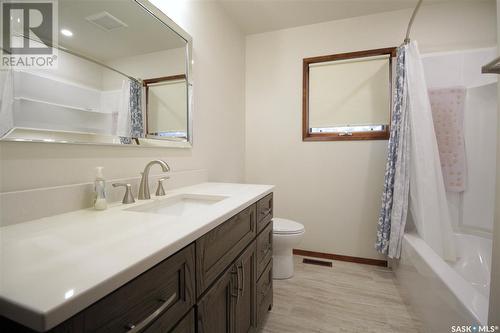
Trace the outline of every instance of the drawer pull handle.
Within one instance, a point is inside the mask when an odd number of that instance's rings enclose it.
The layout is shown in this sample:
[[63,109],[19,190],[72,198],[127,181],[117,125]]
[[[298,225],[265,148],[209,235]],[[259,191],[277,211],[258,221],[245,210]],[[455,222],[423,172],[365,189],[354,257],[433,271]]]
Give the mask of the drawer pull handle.
[[175,293],[166,300],[161,300],[162,304],[161,306],[157,308],[154,312],[137,325],[131,324],[126,325],[127,331],[125,332],[130,333],[136,333],[141,331],[148,325],[159,317],[161,313],[165,310],[175,301],[177,297],[177,293]]

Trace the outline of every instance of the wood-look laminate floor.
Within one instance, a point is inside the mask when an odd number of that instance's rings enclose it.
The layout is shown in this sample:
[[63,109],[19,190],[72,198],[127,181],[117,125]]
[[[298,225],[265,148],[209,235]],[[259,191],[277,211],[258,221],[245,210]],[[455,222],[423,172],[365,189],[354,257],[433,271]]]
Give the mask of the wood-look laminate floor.
[[333,268],[301,263],[303,258],[295,255],[295,274],[292,279],[284,280],[274,280],[274,305],[262,330],[263,333],[305,333],[309,332],[338,333],[422,333],[418,320],[412,317],[399,292],[393,272],[389,269],[366,265],[337,261],[333,261]]

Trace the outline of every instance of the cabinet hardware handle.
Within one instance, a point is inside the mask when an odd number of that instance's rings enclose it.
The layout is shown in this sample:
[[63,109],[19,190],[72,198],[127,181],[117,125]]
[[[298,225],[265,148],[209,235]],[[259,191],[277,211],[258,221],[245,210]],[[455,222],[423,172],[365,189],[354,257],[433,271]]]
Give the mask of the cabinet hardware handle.
[[241,293],[241,297],[243,297],[245,288],[245,267],[244,269],[243,261],[239,264],[241,264],[242,276],[242,284]]
[[137,325],[131,324],[126,325],[127,331],[125,332],[130,333],[136,333],[142,331],[145,327],[151,323],[159,317],[161,313],[169,307],[173,301],[175,301],[177,297],[177,293],[173,293],[165,302],[165,300],[161,300],[162,304],[161,306],[157,308],[154,312]]
[[236,298],[236,302],[237,304],[239,300],[239,296],[240,280],[240,276],[238,267],[236,265],[236,272],[234,269],[235,267],[233,266],[233,271],[232,269],[231,274],[236,274],[237,276],[237,280],[236,293],[235,295],[231,289],[231,296]]
[[[242,297],[242,292],[241,292],[244,287],[243,286],[244,282],[244,278],[243,263],[241,262],[237,265],[238,277],[238,287],[237,291],[238,295],[237,301],[239,302],[239,299],[241,295]],[[240,283],[240,268],[242,272],[241,277],[241,286]]]

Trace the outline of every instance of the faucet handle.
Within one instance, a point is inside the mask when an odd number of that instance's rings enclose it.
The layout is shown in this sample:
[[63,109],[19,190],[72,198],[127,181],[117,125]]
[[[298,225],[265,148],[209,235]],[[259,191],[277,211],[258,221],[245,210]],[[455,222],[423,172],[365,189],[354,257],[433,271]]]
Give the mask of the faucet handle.
[[125,187],[126,189],[125,194],[122,201],[123,204],[128,204],[135,203],[135,200],[132,193],[131,188],[131,184],[127,183],[113,183],[112,186],[115,187]]
[[165,191],[163,185],[163,181],[170,178],[168,175],[167,177],[163,177],[158,180],[158,186],[156,192],[156,196],[163,196],[165,195]]

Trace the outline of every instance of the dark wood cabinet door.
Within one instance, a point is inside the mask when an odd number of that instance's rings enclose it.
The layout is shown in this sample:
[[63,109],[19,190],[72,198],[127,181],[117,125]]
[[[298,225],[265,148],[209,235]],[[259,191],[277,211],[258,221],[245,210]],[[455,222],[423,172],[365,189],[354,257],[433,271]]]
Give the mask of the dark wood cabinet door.
[[[193,308],[182,320],[170,333],[194,333],[195,331],[195,313]],[[156,333],[158,332],[157,330]]]
[[200,297],[222,272],[228,268],[238,256],[256,236],[256,205],[251,205],[225,222],[198,239],[196,242],[196,268],[197,296]]
[[224,273],[207,292],[198,303],[197,308],[197,333],[229,333],[233,332],[234,313],[233,303],[233,299],[237,297],[237,290],[235,287],[235,278],[237,271],[231,267],[224,272]]
[[272,258],[271,260],[264,270],[264,271],[257,281],[257,295],[256,299],[257,309],[257,326],[262,327],[268,311],[271,310],[273,303],[273,291],[272,268]]
[[256,287],[257,271],[256,248],[255,240],[243,253],[236,261],[235,264],[237,271],[237,285],[238,295],[234,301],[235,305],[234,306],[234,333],[244,333],[253,332],[257,329],[256,320]]

